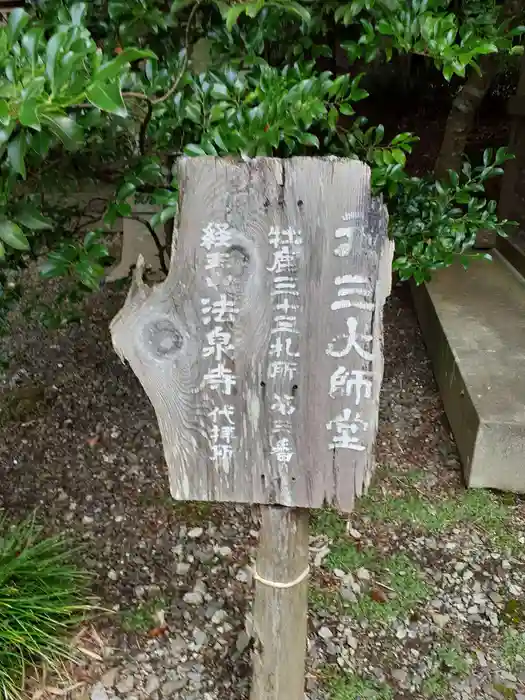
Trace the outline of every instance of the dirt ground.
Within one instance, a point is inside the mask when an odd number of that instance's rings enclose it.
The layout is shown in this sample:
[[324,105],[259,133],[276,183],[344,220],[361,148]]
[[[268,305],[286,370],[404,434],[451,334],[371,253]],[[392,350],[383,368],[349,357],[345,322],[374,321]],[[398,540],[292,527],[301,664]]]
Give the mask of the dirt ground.
[[[74,671],[78,685],[66,697],[99,700],[162,698],[182,700],[246,700],[250,675],[250,640],[244,629],[253,591],[249,566],[257,541],[257,513],[248,508],[203,504],[175,504],[171,500],[154,413],[133,375],[113,354],[107,323],[123,302],[125,292],[109,287],[92,299],[83,324],[52,332],[18,318],[1,348],[11,359],[1,386],[0,505],[9,518],[19,519],[34,511],[48,532],[67,532],[82,548],[78,561],[93,573],[94,591],[111,613],[96,619],[84,647],[91,651]],[[396,287],[386,309],[385,340],[386,366],[378,441],[378,469],[371,492],[348,522],[329,510],[312,515],[310,608],[307,694],[308,700],[370,698],[391,700],[493,698],[525,700],[524,569],[525,504],[515,496],[464,492],[458,461],[406,286]]]

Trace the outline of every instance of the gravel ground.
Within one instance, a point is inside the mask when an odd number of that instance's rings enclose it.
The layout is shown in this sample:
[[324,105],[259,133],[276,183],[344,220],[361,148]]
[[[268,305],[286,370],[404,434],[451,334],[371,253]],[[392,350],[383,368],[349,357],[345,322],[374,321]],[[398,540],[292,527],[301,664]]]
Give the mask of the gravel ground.
[[[95,574],[95,592],[114,613],[96,621],[88,635],[86,663],[74,669],[78,685],[67,697],[97,700],[133,700],[171,698],[182,700],[243,700],[249,697],[250,641],[243,628],[252,590],[249,566],[257,541],[257,514],[247,507],[171,503],[154,413],[130,371],[113,355],[107,323],[123,302],[123,292],[109,290],[92,300],[85,323],[52,333],[15,321],[11,337],[1,342],[12,359],[0,392],[0,415],[5,434],[0,449],[1,506],[11,518],[23,517],[35,509],[48,532],[65,531],[84,545],[83,563]],[[525,532],[525,508],[514,496],[466,495],[461,485],[459,465],[406,288],[396,287],[386,310],[386,368],[378,443],[379,469],[372,492],[348,522],[330,511],[313,517],[311,542],[313,573],[311,581],[307,697],[312,700],[449,698],[455,700],[494,698],[525,700],[525,642],[522,611],[525,570],[519,555]]]

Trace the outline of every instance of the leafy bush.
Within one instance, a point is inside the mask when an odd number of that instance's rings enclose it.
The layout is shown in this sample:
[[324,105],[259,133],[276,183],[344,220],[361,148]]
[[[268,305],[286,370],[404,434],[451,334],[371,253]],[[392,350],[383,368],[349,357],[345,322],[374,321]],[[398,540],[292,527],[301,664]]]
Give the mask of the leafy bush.
[[32,519],[10,528],[6,520],[2,518],[0,525],[0,700],[17,700],[21,698],[26,672],[33,664],[45,664],[52,669],[61,661],[74,657],[67,641],[67,635],[84,617],[89,608],[86,602],[87,577],[71,563],[70,548],[62,537],[42,538]]
[[[495,231],[497,235],[506,236],[510,222],[498,219],[496,211],[496,201],[486,201],[484,184],[487,179],[502,174],[501,164],[508,158],[504,148],[500,148],[494,156],[489,148],[484,153],[482,166],[473,169],[468,161],[464,163],[461,173],[449,171],[449,182],[442,182],[427,178],[404,178],[401,186],[397,187],[396,197],[390,198],[391,232],[396,244],[396,256],[393,266],[403,280],[414,278],[417,284],[429,279],[432,271],[451,265],[458,256],[466,267],[474,255],[472,251],[478,231],[485,229]],[[486,253],[478,253],[477,257],[491,257]]]
[[[405,166],[416,136],[401,133],[385,144],[382,126],[369,126],[356,112],[368,93],[362,86],[368,63],[416,53],[436,66],[447,80],[462,78],[478,66],[479,59],[495,53],[507,56],[523,51],[516,43],[525,29],[505,15],[498,4],[466,1],[452,4],[444,0],[354,0],[350,3],[333,0],[256,0],[249,2],[218,0],[95,0],[89,4],[67,0],[39,0],[11,13],[7,27],[0,29],[0,254],[9,284],[3,287],[8,298],[18,271],[29,259],[50,251],[42,272],[45,277],[67,276],[88,291],[99,287],[108,258],[99,230],[82,239],[79,228],[69,226],[56,196],[58,186],[67,198],[82,177],[109,184],[115,192],[105,203],[104,226],[111,227],[118,217],[135,217],[132,200],[160,204],[162,212],[145,222],[154,238],[165,270],[169,259],[154,232],[159,223],[169,226],[177,211],[177,184],[172,177],[173,160],[179,155],[279,156],[329,154],[361,158],[371,164],[374,190],[384,195],[391,213],[391,233],[396,242],[396,268],[403,279],[427,280],[432,271],[470,253],[478,225],[505,233],[482,189],[483,180],[498,173],[505,156],[502,151],[480,171],[467,166],[444,182],[409,177]],[[333,68],[336,45],[342,47],[350,66],[348,74],[337,75]]]

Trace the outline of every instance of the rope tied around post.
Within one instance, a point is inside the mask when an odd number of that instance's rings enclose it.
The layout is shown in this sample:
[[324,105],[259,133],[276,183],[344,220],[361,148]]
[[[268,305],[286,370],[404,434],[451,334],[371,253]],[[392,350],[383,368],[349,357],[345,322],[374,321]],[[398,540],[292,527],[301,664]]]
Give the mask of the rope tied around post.
[[278,589],[289,589],[294,587],[300,584],[305,581],[311,571],[309,565],[297,578],[289,582],[278,582],[269,580],[264,578],[259,575],[255,567],[252,567],[251,569],[254,579],[260,583],[268,587]]

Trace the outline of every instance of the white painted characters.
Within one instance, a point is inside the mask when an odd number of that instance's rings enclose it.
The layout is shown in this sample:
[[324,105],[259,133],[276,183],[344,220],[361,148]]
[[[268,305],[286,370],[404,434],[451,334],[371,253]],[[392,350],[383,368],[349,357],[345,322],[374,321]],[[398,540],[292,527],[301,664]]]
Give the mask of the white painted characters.
[[373,362],[373,354],[365,349],[358,341],[358,336],[366,343],[370,344],[374,338],[368,334],[357,334],[358,319],[354,317],[349,317],[346,319],[347,333],[336,337],[329,343],[325,353],[331,357],[338,358],[346,357],[353,349],[364,361]]
[[[344,404],[342,410],[325,425],[330,434],[329,450],[341,449],[361,452],[366,450],[366,436],[369,424],[355,408],[366,409],[366,401],[372,399],[374,378],[373,367],[374,357],[373,336],[366,332],[359,332],[362,323],[368,325],[368,319],[358,312],[373,312],[375,308],[374,299],[374,291],[368,277],[357,273],[335,276],[334,285],[337,295],[331,305],[332,312],[345,314],[346,331],[332,339],[328,344],[325,352],[328,356],[346,362],[343,364],[339,363],[330,376],[329,395],[331,399],[343,399],[345,404],[353,398],[353,407]],[[336,229],[334,236],[339,243],[333,253],[338,257],[350,257],[355,237],[364,235],[364,224],[359,214],[348,213],[343,216],[343,221],[346,225]],[[358,360],[358,369],[352,369],[351,364]]]
[[[347,275],[335,278],[335,284],[338,288],[338,299],[331,304],[331,310],[337,310],[351,308],[355,308],[370,311],[374,310],[374,303],[362,300],[373,297],[373,291],[370,286],[368,278],[358,275]],[[362,297],[362,299],[355,299],[355,297]]]
[[214,289],[218,289],[218,283],[217,272],[225,264],[227,257],[225,250],[232,245],[232,232],[228,223],[224,222],[211,222],[201,231],[201,246],[206,249],[206,253],[205,270],[210,273],[206,278],[206,283],[209,288]]
[[347,257],[351,254],[354,238],[364,234],[364,223],[361,215],[353,212],[349,212],[344,214],[342,218],[343,222],[349,225],[335,229],[335,238],[342,241],[338,247],[334,250],[334,254],[339,257]]
[[280,361],[275,361],[270,363],[269,372],[268,374],[269,378],[274,379],[278,378],[291,381],[295,379],[298,371],[298,362]]
[[204,375],[204,381],[205,385],[216,392],[223,393],[228,396],[232,395],[232,388],[236,385],[237,380],[231,369],[221,362],[217,366],[213,367],[209,372]]
[[[268,377],[278,384],[284,384],[294,381],[298,372],[298,313],[299,307],[297,302],[300,295],[297,280],[297,273],[299,260],[298,247],[302,245],[302,233],[292,228],[282,229],[272,226],[268,239],[272,249],[272,263],[266,269],[273,274],[271,296],[274,301],[274,315],[269,353],[270,358]],[[296,412],[295,397],[287,393],[275,392],[269,410],[277,416],[272,423],[271,453],[280,465],[288,465],[295,453],[292,437],[292,424],[290,418]]]
[[278,227],[272,226],[269,232],[268,239],[271,246],[276,250],[286,246],[290,246],[294,245],[298,246],[302,245],[302,233],[291,227],[284,229]]
[[296,409],[293,404],[294,400],[293,396],[285,394],[281,395],[277,394],[274,394],[274,400],[271,406],[271,410],[277,412],[283,416],[289,416],[293,414]]
[[208,252],[214,249],[224,247],[231,245],[232,235],[229,224],[225,222],[211,222],[202,230],[201,241],[201,246],[205,248]]
[[212,356],[217,362],[221,362],[225,359],[231,359],[231,354],[234,348],[231,342],[232,337],[231,333],[224,330],[222,326],[218,325],[213,328],[210,332],[206,334],[208,345],[203,348],[203,356],[208,357]]
[[372,397],[373,379],[373,372],[368,372],[357,370],[349,371],[345,366],[339,366],[331,376],[330,383],[330,391],[329,393],[331,398],[342,397],[349,397],[353,395],[355,398],[355,405],[360,406],[362,399],[369,399]]
[[216,323],[222,323],[226,322],[230,323],[234,322],[239,311],[233,299],[228,298],[226,294],[221,294],[218,300],[212,301],[208,298],[201,299],[204,325],[208,325],[213,321]]
[[327,429],[332,432],[332,440],[328,449],[347,449],[357,451],[363,451],[367,448],[362,442],[362,434],[367,432],[369,424],[361,419],[360,413],[356,413],[354,417],[350,408],[344,408],[342,412],[335,418],[327,423]]
[[279,463],[283,464],[288,464],[294,456],[294,450],[290,438],[285,436],[278,439],[272,446],[271,452],[276,458]]
[[[234,299],[222,292],[217,298],[207,297],[201,299],[202,323],[211,328],[206,334],[207,343],[202,350],[203,357],[212,359],[214,363],[204,375],[203,386],[209,390],[210,401],[214,396],[219,404],[212,407],[208,414],[211,424],[209,435],[212,461],[228,474],[235,440],[235,406],[229,403],[222,403],[224,397],[232,396],[238,380],[232,369],[233,352],[232,333],[228,326],[234,323],[239,312]],[[210,290],[217,290],[216,275],[224,265],[227,259],[226,250],[232,244],[232,233],[227,223],[210,222],[202,231],[201,246],[207,251],[205,269],[211,273],[206,279],[206,283]]]

